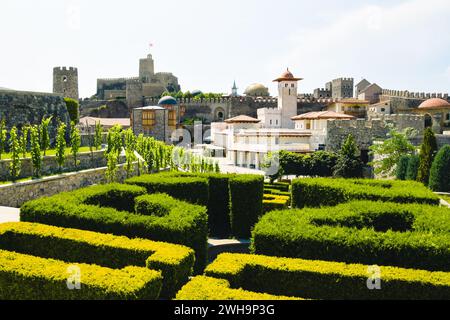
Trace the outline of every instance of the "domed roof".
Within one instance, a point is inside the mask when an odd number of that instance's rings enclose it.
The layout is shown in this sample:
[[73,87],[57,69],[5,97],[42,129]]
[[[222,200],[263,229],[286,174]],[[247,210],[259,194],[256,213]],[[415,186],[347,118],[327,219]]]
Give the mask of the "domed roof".
[[263,85],[259,83],[254,83],[256,84],[251,84],[251,85],[247,87],[244,93],[245,94],[249,96],[270,96],[268,88]]
[[296,81],[303,80],[302,78],[298,78],[294,77],[294,75],[288,69],[283,73],[278,78],[274,80],[274,82],[289,81]]
[[419,109],[433,109],[450,108],[450,103],[447,101],[443,99],[439,98],[433,98],[425,101],[419,106]]
[[164,97],[163,97],[159,100],[158,105],[177,105],[177,100],[171,96],[166,96]]
[[201,90],[195,90],[191,92],[192,96],[194,96],[194,97],[203,93],[202,92]]

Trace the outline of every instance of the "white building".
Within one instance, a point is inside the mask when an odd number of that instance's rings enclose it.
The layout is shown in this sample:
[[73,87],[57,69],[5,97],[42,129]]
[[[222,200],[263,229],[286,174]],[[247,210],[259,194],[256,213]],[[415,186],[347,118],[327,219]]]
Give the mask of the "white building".
[[229,119],[221,123],[212,123],[211,130],[212,146],[223,149],[229,163],[236,166],[260,169],[266,154],[273,152],[277,152],[282,150],[299,153],[310,153],[320,149],[326,142],[326,135],[327,123],[329,119],[353,119],[353,116],[331,111],[315,112],[297,116],[298,87],[297,83],[302,78],[295,78],[289,70],[273,81],[278,83],[278,107],[257,109],[258,119],[243,115]]

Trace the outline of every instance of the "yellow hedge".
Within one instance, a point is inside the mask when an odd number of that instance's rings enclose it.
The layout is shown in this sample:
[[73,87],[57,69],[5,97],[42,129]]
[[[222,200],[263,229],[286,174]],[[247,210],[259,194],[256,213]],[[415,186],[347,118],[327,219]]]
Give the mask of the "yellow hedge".
[[219,279],[203,276],[197,276],[184,286],[178,293],[175,300],[291,300],[295,298],[252,292],[241,289],[234,289],[230,288],[230,284],[227,280]]

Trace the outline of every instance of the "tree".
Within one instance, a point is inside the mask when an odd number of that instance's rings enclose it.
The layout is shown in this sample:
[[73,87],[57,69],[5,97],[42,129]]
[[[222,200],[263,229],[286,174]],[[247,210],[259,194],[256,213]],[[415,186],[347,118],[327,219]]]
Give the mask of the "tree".
[[409,140],[417,134],[417,131],[412,128],[407,128],[401,132],[398,131],[392,128],[388,134],[389,138],[385,140],[380,144],[375,144],[370,147],[371,154],[375,156],[375,160],[369,164],[374,167],[375,173],[387,177],[391,176],[395,173],[395,169],[401,157],[405,155],[411,155],[415,153],[415,148]]
[[406,180],[407,170],[408,170],[408,166],[411,156],[407,155],[403,155],[405,156],[400,157],[399,161],[396,167],[396,178],[399,180]]
[[406,180],[416,181],[417,180],[417,176],[419,164],[419,158],[417,155],[413,155],[409,157],[408,165],[406,175]]
[[9,141],[10,147],[11,159],[10,168],[9,168],[11,179],[14,183],[18,178],[20,174],[21,168],[21,163],[20,156],[21,148],[16,127],[15,126],[11,129],[10,133],[10,137]]
[[431,128],[427,128],[424,133],[424,140],[421,146],[419,157],[420,161],[419,164],[419,168],[417,176],[417,181],[424,183],[426,185],[428,185],[429,181],[430,170],[435,156],[437,152],[437,143],[436,138]]
[[64,98],[65,104],[66,102],[66,107],[69,114],[70,120],[71,122],[75,122],[77,125],[79,121],[79,102],[76,100],[69,98]]
[[50,139],[48,130],[52,117],[46,118],[44,117],[41,122],[40,131],[41,142],[40,144],[43,151],[43,155],[45,156],[46,155],[46,151],[49,149],[50,145]]
[[71,126],[70,138],[71,152],[74,160],[74,164],[75,168],[77,168],[79,163],[78,159],[78,155],[81,143],[81,138],[79,130],[74,121],[73,123],[72,121]]
[[335,177],[350,178],[361,178],[363,175],[363,169],[364,165],[360,158],[360,152],[352,134],[349,134],[340,151],[338,157],[334,170],[333,174]]
[[2,155],[5,151],[5,149],[7,141],[7,133],[5,121],[3,118],[0,122],[0,159],[1,161]]
[[450,145],[445,145],[437,154],[433,162],[430,173],[429,184],[430,189],[436,192],[450,192]]
[[20,142],[21,150],[23,158],[26,158],[26,155],[27,151],[29,130],[30,130],[29,126],[23,126],[22,130],[22,134],[20,138]]
[[107,163],[106,178],[109,183],[111,183],[116,182],[117,178],[117,169],[118,157],[116,153],[114,152],[109,152],[111,153],[107,153]]
[[66,141],[65,137],[66,133],[66,124],[62,122],[61,122],[58,127],[57,131],[56,142],[56,157],[59,168],[59,172],[62,172],[62,169],[65,161]]
[[31,153],[31,157],[33,169],[33,177],[37,178],[41,176],[41,171],[42,161],[40,143],[39,131],[37,126],[32,126],[30,129],[30,135]]
[[96,150],[99,150],[101,146],[103,139],[103,129],[100,123],[101,122],[96,122],[95,126],[94,143]]
[[135,152],[136,146],[136,137],[131,129],[128,129],[123,132],[125,148],[126,162],[126,167],[125,167],[127,175],[127,178],[131,177],[132,174],[134,170],[134,164],[137,159],[137,158],[134,152]]

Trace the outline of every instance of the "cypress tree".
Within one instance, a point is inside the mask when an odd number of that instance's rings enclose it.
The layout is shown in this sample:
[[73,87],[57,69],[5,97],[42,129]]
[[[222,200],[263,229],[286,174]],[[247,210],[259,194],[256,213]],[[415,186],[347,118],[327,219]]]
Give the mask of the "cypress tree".
[[421,146],[419,158],[420,160],[419,164],[419,168],[417,177],[417,181],[424,183],[426,185],[428,185],[429,181],[430,170],[435,156],[437,151],[437,143],[436,138],[433,132],[430,128],[427,128],[424,133],[424,140]]
[[419,157],[416,155],[410,156],[408,164],[406,175],[406,180],[416,181],[417,180],[417,176],[419,164]]
[[433,162],[430,173],[430,177],[429,186],[433,191],[440,192],[450,192],[450,145],[445,145],[437,154]]
[[396,168],[396,178],[399,180],[405,180],[406,178],[408,166],[411,156],[405,155],[400,158]]

